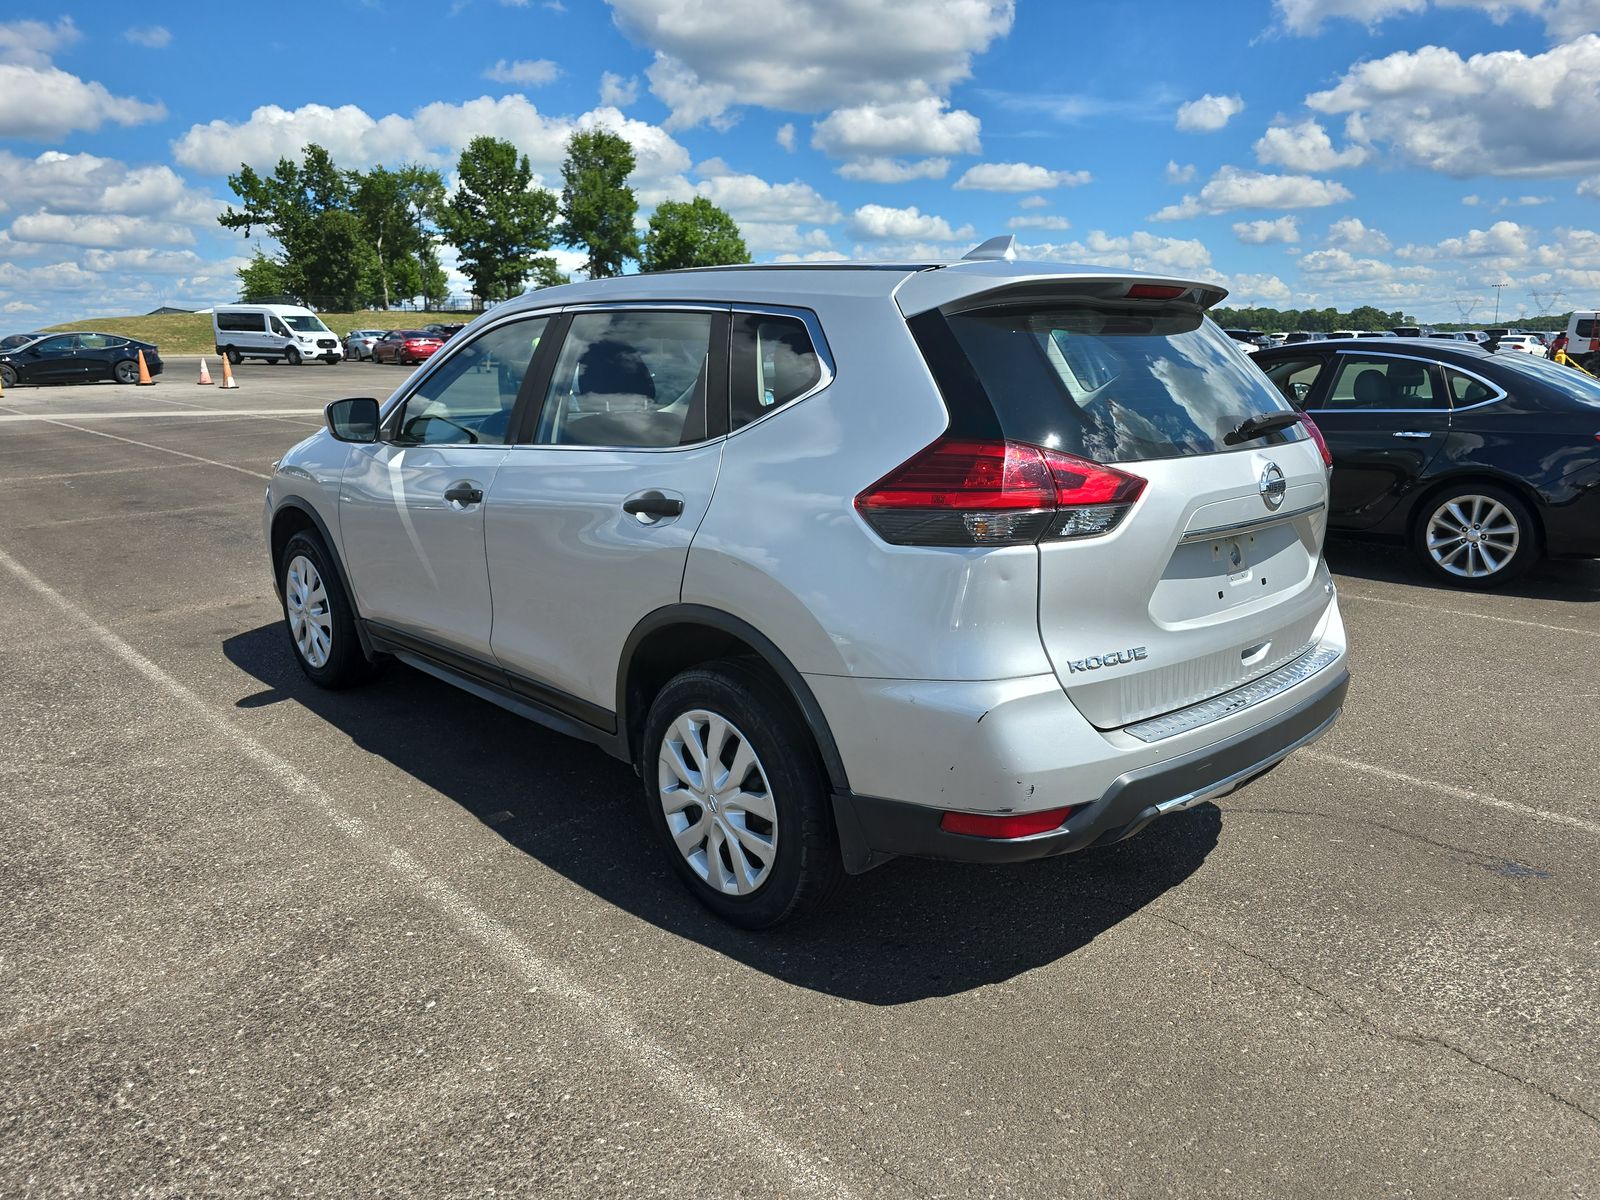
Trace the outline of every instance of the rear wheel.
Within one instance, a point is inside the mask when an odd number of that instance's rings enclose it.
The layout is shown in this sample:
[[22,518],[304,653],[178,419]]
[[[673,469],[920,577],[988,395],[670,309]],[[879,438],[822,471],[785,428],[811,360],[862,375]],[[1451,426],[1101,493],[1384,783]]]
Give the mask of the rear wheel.
[[842,862],[830,815],[828,790],[810,734],[783,693],[762,671],[741,660],[728,660],[682,672],[664,687],[652,705],[646,725],[642,769],[650,818],[675,871],[702,904],[730,923],[749,929],[767,928],[819,905],[842,877]]
[[242,356],[236,347],[231,346],[227,346],[223,352],[228,362],[232,365],[239,365],[242,361]]
[[136,361],[130,360],[121,360],[114,364],[113,373],[116,382],[120,384],[136,384],[139,378],[138,365]]
[[1513,494],[1492,485],[1468,483],[1438,493],[1427,501],[1417,525],[1414,547],[1426,567],[1436,577],[1456,587],[1491,588],[1506,584],[1524,574],[1540,556],[1533,516],[1525,504]]
[[284,362],[288,365],[297,366],[303,361],[299,352],[295,347],[291,346],[284,351]]
[[354,613],[321,538],[310,532],[301,532],[288,539],[280,558],[280,579],[286,627],[297,662],[309,679],[320,687],[336,690],[363,682],[374,674],[374,667],[365,657],[356,632]]

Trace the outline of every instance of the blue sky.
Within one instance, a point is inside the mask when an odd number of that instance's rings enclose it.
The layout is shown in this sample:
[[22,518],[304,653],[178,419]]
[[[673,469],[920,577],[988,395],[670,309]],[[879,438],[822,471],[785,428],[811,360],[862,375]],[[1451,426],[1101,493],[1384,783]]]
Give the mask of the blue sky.
[[1012,231],[1030,257],[1128,266],[1223,282],[1239,301],[1294,307],[1371,303],[1431,320],[1490,320],[1500,282],[1502,319],[1600,302],[1600,0],[1145,0],[738,0],[460,0],[415,4],[330,0],[312,9],[235,6],[86,4],[0,13],[0,325],[10,328],[231,299],[248,244],[214,223],[241,160],[263,168],[314,139],[348,167],[419,160],[450,169],[461,146],[479,132],[510,138],[529,154],[543,183],[558,185],[562,144],[574,128],[611,127],[635,144],[641,216],[662,199],[708,195],[738,220],[757,259],[957,257],[980,238]]

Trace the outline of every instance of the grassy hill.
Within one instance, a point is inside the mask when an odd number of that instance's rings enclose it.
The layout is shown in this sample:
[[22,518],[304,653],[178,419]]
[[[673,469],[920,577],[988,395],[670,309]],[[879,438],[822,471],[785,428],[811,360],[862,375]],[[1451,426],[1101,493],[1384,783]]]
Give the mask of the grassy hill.
[[[78,330],[110,332],[156,344],[164,355],[192,355],[215,352],[210,314],[166,314],[157,316],[134,316],[90,319],[53,326],[50,330]],[[468,312],[361,311],[352,313],[319,313],[325,324],[342,338],[349,331],[359,328],[387,329],[419,327],[433,322],[464,323],[478,314]]]

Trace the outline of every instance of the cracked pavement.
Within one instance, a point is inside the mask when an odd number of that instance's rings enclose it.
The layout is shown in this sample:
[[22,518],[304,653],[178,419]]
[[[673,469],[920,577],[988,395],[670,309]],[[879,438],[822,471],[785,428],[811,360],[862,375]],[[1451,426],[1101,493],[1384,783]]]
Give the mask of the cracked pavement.
[[998,869],[897,861],[850,882],[817,920],[756,937],[718,926],[685,897],[649,839],[633,774],[619,763],[403,668],[350,694],[315,693],[293,666],[259,542],[260,476],[331,397],[387,391],[405,372],[361,363],[330,369],[245,366],[231,395],[179,385],[192,365],[176,360],[157,388],[11,389],[1,402],[0,503],[0,984],[0,1195],[394,1195],[967,1197],[1236,1196],[1576,1197],[1600,1194],[1600,669],[1600,563],[1548,563],[1508,592],[1480,596],[1433,588],[1399,551],[1337,542],[1329,548],[1354,649],[1350,704],[1336,733],[1240,793],[1164,820],[1129,843],[1076,858]]

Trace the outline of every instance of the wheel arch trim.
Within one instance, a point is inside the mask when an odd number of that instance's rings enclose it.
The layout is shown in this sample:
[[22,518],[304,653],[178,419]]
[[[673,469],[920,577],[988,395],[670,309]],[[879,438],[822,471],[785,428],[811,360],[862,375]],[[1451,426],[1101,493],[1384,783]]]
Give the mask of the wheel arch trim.
[[833,791],[849,792],[848,775],[826,717],[804,677],[773,641],[745,620],[706,605],[679,603],[656,609],[640,620],[627,638],[619,661],[616,692],[619,735],[630,739],[634,715],[628,711],[628,684],[638,649],[653,633],[673,625],[699,625],[734,637],[751,647],[771,670],[788,693],[813,737]]

